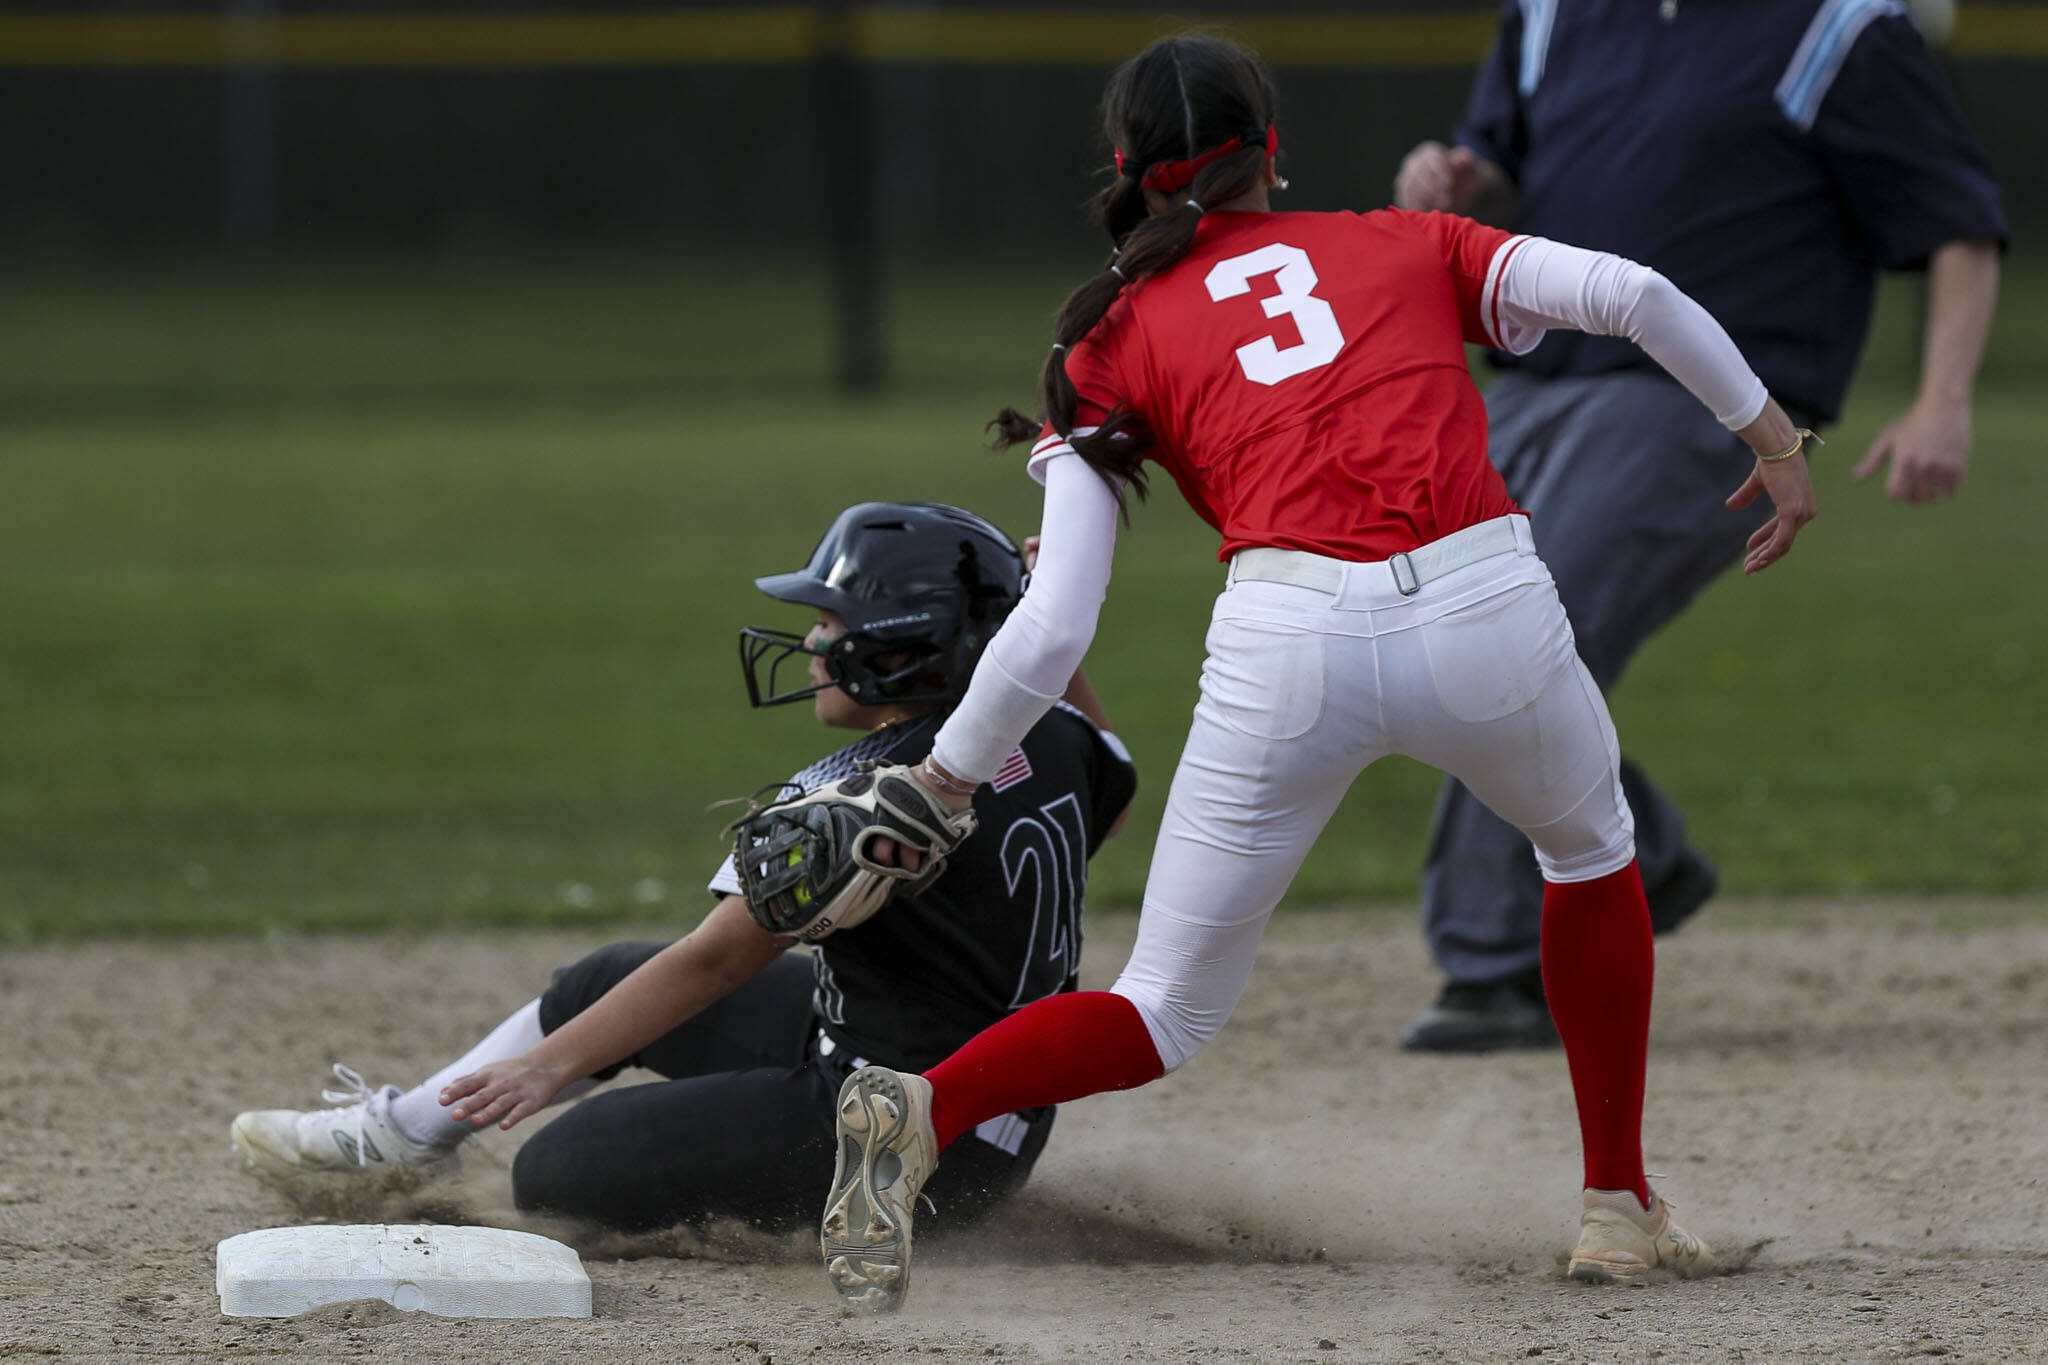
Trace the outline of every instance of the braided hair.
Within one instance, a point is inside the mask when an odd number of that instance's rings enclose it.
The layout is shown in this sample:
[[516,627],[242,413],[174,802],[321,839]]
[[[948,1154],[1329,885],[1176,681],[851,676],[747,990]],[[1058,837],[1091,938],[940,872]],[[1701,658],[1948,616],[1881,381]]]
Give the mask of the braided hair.
[[[1040,382],[1043,416],[1074,450],[1121,492],[1126,484],[1145,496],[1142,459],[1151,439],[1138,415],[1120,407],[1086,436],[1073,434],[1078,395],[1065,369],[1067,350],[1089,334],[1125,289],[1174,265],[1189,251],[1205,207],[1232,201],[1258,187],[1274,141],[1275,92],[1271,81],[1252,53],[1225,38],[1188,33],[1156,41],[1115,72],[1103,100],[1104,130],[1117,153],[1118,175],[1090,204],[1091,217],[1109,233],[1114,249],[1101,271],[1074,290],[1060,309]],[[998,449],[1035,440],[1042,424],[1008,407],[993,421]],[[1146,202],[1146,189],[1183,196],[1177,208],[1152,216]]]

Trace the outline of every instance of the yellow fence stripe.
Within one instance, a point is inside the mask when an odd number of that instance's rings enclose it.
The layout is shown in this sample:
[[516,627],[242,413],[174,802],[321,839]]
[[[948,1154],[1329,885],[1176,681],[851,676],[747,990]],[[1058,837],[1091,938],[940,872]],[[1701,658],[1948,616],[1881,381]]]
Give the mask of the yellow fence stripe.
[[[256,17],[197,14],[0,15],[0,67],[607,67],[793,63],[815,58],[829,31],[814,6],[743,6],[663,12],[585,10],[528,14],[447,12]],[[855,56],[878,62],[954,65],[1104,65],[1120,60],[1157,35],[1188,26],[1185,16],[1105,13],[1083,9],[945,10],[886,4],[856,9],[848,40]],[[1240,37],[1278,67],[1467,69],[1485,51],[1495,20],[1486,12],[1370,14],[1246,14],[1193,21]],[[1978,58],[2048,58],[2048,9],[1964,6],[1952,53]]]
[[1181,17],[1114,14],[1077,10],[949,11],[878,6],[862,13],[858,42],[861,55],[872,60],[940,64],[1084,65],[1119,62],[1158,36],[1193,26],[1226,32],[1252,45],[1267,61],[1280,66],[1469,66],[1484,53],[1495,23],[1492,14],[1268,15],[1218,16],[1205,23]]
[[1965,5],[1959,8],[1956,30],[1948,51],[1957,56],[1973,58],[2035,59],[2048,57],[2048,10],[1996,8],[1979,5]]
[[816,51],[816,17],[805,7],[682,11],[536,14],[287,15],[270,19],[208,15],[0,17],[0,66],[268,67],[548,67],[786,63],[807,59]]

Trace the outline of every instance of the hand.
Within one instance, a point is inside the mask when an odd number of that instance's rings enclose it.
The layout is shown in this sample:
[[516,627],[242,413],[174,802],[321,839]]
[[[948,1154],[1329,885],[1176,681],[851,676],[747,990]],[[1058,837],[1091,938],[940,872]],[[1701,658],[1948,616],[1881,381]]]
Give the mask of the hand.
[[1039,535],[1033,535],[1026,538],[1021,546],[1024,569],[1027,573],[1034,570],[1037,561],[1039,548],[1043,537]]
[[1758,573],[1788,553],[1797,534],[1817,514],[1817,502],[1804,452],[1790,458],[1766,462],[1761,456],[1774,455],[1790,446],[1799,433],[1775,400],[1768,400],[1760,416],[1737,433],[1760,457],[1748,478],[1727,500],[1727,506],[1738,510],[1752,504],[1760,494],[1768,494],[1776,513],[1748,539],[1744,574]]
[[1394,180],[1394,203],[1401,208],[1423,211],[1461,212],[1469,205],[1478,187],[1479,157],[1466,147],[1451,148],[1439,142],[1425,141],[1414,148],[1404,159]]
[[886,866],[900,867],[909,872],[916,873],[922,866],[922,856],[917,850],[900,845],[895,840],[885,837],[876,837],[869,845],[868,854],[873,860]]
[[[870,845],[869,854],[875,861],[901,867],[914,874],[922,867],[922,856],[917,850],[900,846],[896,841],[879,836]],[[943,790],[931,782],[921,762],[911,766],[911,774],[914,781],[949,811],[958,812],[972,805],[972,796]],[[1025,545],[1027,565],[1035,558],[1038,536],[1027,538]]]
[[577,1077],[564,1074],[560,1069],[533,1061],[531,1053],[512,1059],[487,1064],[478,1071],[459,1078],[442,1089],[438,1102],[451,1108],[451,1118],[480,1127],[495,1122],[506,1131],[523,1119],[545,1108],[557,1093]]
[[1972,416],[1968,403],[1936,403],[1922,400],[1883,429],[1852,473],[1858,481],[1866,480],[1890,463],[1885,492],[1892,500],[1909,503],[1932,503],[1957,494],[1965,475],[1972,443]]

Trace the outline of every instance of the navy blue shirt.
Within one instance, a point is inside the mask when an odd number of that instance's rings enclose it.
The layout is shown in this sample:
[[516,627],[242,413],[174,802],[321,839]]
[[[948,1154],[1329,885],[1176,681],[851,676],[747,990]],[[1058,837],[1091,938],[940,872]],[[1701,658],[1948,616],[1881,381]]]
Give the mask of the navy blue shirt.
[[[1955,240],[2005,240],[2006,225],[1998,186],[1926,43],[1893,0],[1507,0],[1492,53],[1478,75],[1457,140],[1502,167],[1521,192],[1517,230],[1631,258],[1661,271],[1721,321],[1775,397],[1812,419],[1836,417],[1868,330],[1878,270],[1920,268],[1934,249]],[[1625,340],[1554,331],[1529,356],[1494,360],[1543,376],[1580,375],[1655,365]]]

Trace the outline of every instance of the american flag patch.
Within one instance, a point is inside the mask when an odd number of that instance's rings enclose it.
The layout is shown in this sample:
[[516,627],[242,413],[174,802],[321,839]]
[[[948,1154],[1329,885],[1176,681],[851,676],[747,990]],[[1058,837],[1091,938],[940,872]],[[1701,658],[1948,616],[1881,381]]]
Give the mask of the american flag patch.
[[1033,770],[1021,746],[1013,752],[992,777],[990,784],[995,791],[1003,791],[1031,777]]

